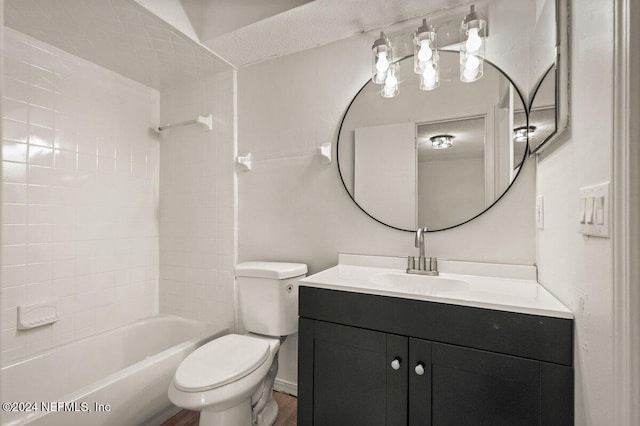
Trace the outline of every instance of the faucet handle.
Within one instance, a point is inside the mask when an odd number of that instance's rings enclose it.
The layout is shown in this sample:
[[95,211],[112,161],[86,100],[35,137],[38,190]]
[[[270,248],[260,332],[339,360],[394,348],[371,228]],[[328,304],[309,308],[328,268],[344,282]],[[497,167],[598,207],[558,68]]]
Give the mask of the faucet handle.
[[429,270],[432,271],[436,271],[438,270],[437,261],[437,257],[430,257],[429,260],[430,264],[429,265]]

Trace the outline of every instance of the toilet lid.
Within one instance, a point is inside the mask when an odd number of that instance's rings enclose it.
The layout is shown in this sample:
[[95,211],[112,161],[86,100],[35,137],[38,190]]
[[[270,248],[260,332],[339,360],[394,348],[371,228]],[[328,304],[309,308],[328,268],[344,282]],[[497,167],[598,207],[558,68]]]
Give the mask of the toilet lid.
[[234,334],[229,334],[211,341],[192,352],[179,366],[174,377],[174,383],[177,388],[184,391],[195,392],[207,390],[222,386],[245,376],[251,373],[266,361],[269,355],[269,345],[266,341],[252,337]]

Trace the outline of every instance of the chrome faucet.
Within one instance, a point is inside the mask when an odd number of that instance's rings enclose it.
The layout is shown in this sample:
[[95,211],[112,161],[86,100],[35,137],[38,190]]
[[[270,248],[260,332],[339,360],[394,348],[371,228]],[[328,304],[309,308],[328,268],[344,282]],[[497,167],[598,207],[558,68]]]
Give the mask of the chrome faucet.
[[406,272],[410,274],[435,275],[439,274],[437,267],[437,258],[433,257],[425,258],[425,233],[428,232],[428,228],[418,228],[415,235],[415,247],[419,249],[419,255],[417,259],[413,256],[408,256],[408,263]]

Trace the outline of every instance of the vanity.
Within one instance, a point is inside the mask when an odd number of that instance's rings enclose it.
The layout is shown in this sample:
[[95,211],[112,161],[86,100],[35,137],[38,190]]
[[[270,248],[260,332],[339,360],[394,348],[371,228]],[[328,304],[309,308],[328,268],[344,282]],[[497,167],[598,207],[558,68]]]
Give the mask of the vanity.
[[298,425],[328,425],[572,425],[574,400],[573,339],[573,314],[536,281],[536,267],[441,261],[439,277],[406,274],[406,258],[339,254],[339,265],[301,280],[299,291],[299,344]]

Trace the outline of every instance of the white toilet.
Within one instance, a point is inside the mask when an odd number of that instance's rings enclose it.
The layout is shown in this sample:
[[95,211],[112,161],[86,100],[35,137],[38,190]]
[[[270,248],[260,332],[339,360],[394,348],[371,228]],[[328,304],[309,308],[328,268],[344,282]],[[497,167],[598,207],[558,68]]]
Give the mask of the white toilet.
[[245,335],[231,334],[220,337],[202,346],[190,354],[178,367],[168,391],[169,398],[176,406],[201,412],[199,425],[242,426],[260,425],[271,426],[275,421],[279,410],[272,394],[274,381],[278,368],[278,350],[287,335],[296,333],[298,329],[298,280],[307,274],[307,265],[297,263],[257,262],[244,262],[236,266],[235,273],[238,287],[240,313],[244,327],[249,332]]

